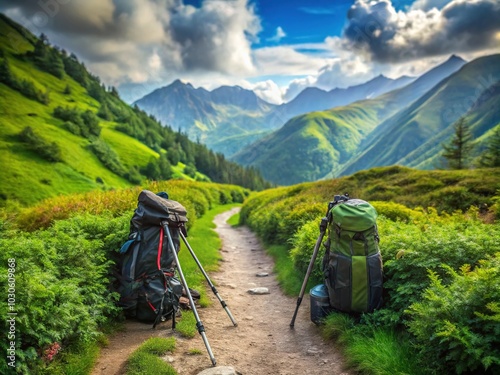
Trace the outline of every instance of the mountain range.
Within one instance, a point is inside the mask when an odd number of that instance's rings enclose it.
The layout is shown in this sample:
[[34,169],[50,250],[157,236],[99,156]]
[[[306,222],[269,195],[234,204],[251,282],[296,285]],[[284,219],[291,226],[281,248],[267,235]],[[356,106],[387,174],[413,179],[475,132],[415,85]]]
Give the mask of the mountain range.
[[346,105],[355,101],[377,96],[403,86],[415,79],[407,76],[396,79],[391,79],[381,75],[365,83],[343,89],[338,88],[328,91],[312,87],[305,89],[289,102],[279,105],[269,103],[261,99],[252,91],[236,86],[223,86],[211,91],[201,88],[195,88],[190,84],[177,80],[167,86],[158,89],[133,103],[156,118],[162,123],[183,131],[193,140],[198,140],[211,149],[230,157],[247,145],[278,129],[290,119],[298,115],[314,111],[323,110],[342,105]]
[[484,148],[488,138],[500,123],[498,85],[500,78],[500,54],[478,58],[468,63],[455,56],[405,86],[374,98],[325,111],[309,113],[292,118],[279,130],[243,149],[232,158],[240,164],[254,166],[262,171],[263,175],[274,183],[286,185],[350,174],[377,166],[402,165],[425,169],[434,169],[442,166],[442,143],[450,140],[454,133],[453,125],[463,115],[471,129],[474,140],[474,155]]
[[287,185],[351,174],[362,169],[397,164],[422,169],[441,167],[443,144],[452,138],[456,121],[463,117],[472,132],[474,149],[472,156],[477,157],[486,147],[500,124],[500,55],[484,56],[469,62],[454,56],[420,76],[395,79],[379,76],[363,84],[343,89],[324,90],[308,88],[288,103],[277,105],[262,100],[253,92],[237,86],[225,86],[209,91],[178,80],[144,97],[131,107],[122,101],[114,88],[106,87],[76,57],[38,37],[0,13],[0,160],[3,170],[0,186],[0,206],[13,199],[28,204],[50,196],[91,190],[131,186],[145,179],[156,179],[168,176],[234,183],[254,189],[261,189],[269,185],[262,177],[275,184]]
[[[476,142],[475,155],[485,147],[485,143],[498,123],[498,112],[495,106],[497,95],[494,88],[500,78],[499,55],[487,56],[468,62],[453,54],[449,59],[418,77],[402,77],[395,79],[379,76],[361,85],[327,91],[316,88],[306,88],[288,103],[274,105],[261,100],[252,92],[239,87],[226,86],[210,91],[177,81],[150,94],[134,103],[160,120],[184,131],[190,137],[198,140],[242,165],[255,167],[271,182],[285,185],[351,174],[359,170],[380,166],[399,164],[418,168],[433,169],[442,165],[441,153],[443,144],[453,135],[453,125],[461,116],[466,116]],[[481,104],[475,103],[481,97]]]

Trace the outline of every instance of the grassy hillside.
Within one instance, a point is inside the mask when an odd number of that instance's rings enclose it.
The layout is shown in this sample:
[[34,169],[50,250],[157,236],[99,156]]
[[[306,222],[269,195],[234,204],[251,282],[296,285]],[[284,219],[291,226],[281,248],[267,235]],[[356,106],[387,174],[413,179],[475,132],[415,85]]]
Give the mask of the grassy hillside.
[[[470,166],[478,165],[485,148],[496,129],[500,129],[500,112],[491,109],[500,107],[500,82],[486,88],[478,99],[464,116],[465,121],[471,132],[474,138],[472,151],[468,162]],[[448,127],[431,138],[421,146],[412,152],[399,162],[404,165],[421,169],[431,169],[444,164],[441,155],[443,149],[442,144],[448,144],[450,139],[454,136],[454,128]]]
[[50,45],[44,36],[38,38],[0,13],[0,161],[2,165],[2,178],[0,182],[0,206],[5,206],[11,202],[29,205],[48,197],[89,191],[129,187],[148,180],[167,179],[172,177],[241,184],[253,189],[259,189],[267,185],[256,171],[244,168],[207,149],[204,145],[189,141],[186,135],[165,127],[136,107],[131,107],[121,100],[116,90],[101,83],[99,78],[89,73],[77,57]]
[[[398,164],[428,166],[435,162],[436,154],[440,152],[440,142],[453,134],[453,124],[462,116],[466,114],[481,94],[500,79],[500,55],[493,55],[479,58],[463,66],[460,70],[444,80],[410,106],[378,125],[369,138],[369,142],[364,143],[359,155],[348,163],[342,168],[342,174],[347,175],[359,170],[379,166]],[[489,121],[481,122],[479,118],[490,116],[488,112],[495,112],[493,107],[483,106],[481,112],[471,115],[476,118],[474,138],[479,138],[496,124]],[[428,153],[428,161],[422,160],[421,154]],[[416,158],[420,159],[414,162]]]
[[251,165],[260,169],[266,178],[278,184],[290,184],[334,177],[370,145],[376,135],[388,130],[385,121],[405,108],[424,94],[444,78],[459,69],[465,62],[457,57],[452,57],[446,62],[432,69],[408,85],[371,99],[359,101],[343,107],[337,107],[327,111],[315,112],[293,118],[280,129],[261,140],[245,148],[233,157],[234,160],[245,165]]
[[295,117],[286,123],[281,129],[248,147],[234,157],[235,161],[253,166],[259,169],[266,178],[278,184],[291,184],[306,181],[315,180],[324,176],[339,164],[346,161],[356,148],[360,141],[377,123],[377,103],[370,106],[360,102],[331,111],[315,112]]

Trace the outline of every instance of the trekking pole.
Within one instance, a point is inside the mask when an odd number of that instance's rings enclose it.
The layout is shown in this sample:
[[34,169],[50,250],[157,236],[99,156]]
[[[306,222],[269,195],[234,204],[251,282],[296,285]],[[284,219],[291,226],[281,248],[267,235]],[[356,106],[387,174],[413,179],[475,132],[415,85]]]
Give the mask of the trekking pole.
[[294,327],[294,323],[301,303],[304,295],[306,286],[313,267],[323,238],[325,234],[328,221],[327,217],[321,218],[320,229],[320,234],[316,242],[310,262],[303,282],[299,295],[296,305],[296,308],[291,321],[290,326],[292,328]]
[[211,281],[209,277],[203,268],[186,238],[182,232],[180,232],[180,235],[183,241],[186,245],[193,258],[201,271],[214,294],[217,298],[227,313],[232,322],[234,326],[237,326],[237,322],[234,319],[230,311],[225,302],[220,296],[216,288]]
[[197,323],[196,324],[197,329],[200,334],[201,335],[207,350],[213,366],[216,366],[216,361],[205,333],[205,330],[203,324],[200,319],[196,309],[195,304],[184,276],[178,257],[175,247],[172,240],[170,231],[168,226],[168,222],[162,221],[161,223],[167,236],[169,245],[172,250],[175,260],[180,278],[185,289],[194,315]]

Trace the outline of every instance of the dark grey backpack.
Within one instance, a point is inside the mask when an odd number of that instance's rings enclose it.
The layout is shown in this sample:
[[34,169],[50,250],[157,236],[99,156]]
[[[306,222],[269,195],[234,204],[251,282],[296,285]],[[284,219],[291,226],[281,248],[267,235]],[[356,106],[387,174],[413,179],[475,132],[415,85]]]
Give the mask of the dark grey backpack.
[[[125,242],[120,251],[120,290],[120,297],[119,304],[123,309],[126,316],[146,322],[153,322],[153,328],[160,321],[172,318],[175,327],[175,315],[179,307],[179,301],[183,289],[181,283],[175,276],[175,259],[172,251],[178,252],[180,248],[180,231],[185,232],[185,225],[187,221],[185,208],[178,202],[168,199],[166,193],[155,193],[144,189],[139,195],[137,207],[131,220],[129,239]],[[163,222],[167,222],[175,249],[171,249],[162,225]]]

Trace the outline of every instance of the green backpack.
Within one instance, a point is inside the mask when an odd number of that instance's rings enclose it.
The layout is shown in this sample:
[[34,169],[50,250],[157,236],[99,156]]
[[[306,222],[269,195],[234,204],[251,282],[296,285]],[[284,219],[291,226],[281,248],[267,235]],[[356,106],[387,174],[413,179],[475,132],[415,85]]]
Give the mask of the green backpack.
[[323,262],[323,271],[331,305],[334,309],[345,312],[370,312],[382,306],[383,275],[382,260],[378,245],[379,239],[376,223],[377,213],[374,207],[365,201],[358,199],[351,199],[346,196],[336,196],[335,201],[331,202],[328,213],[328,237],[324,244],[326,250]]

